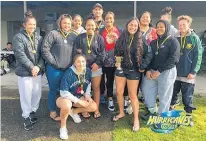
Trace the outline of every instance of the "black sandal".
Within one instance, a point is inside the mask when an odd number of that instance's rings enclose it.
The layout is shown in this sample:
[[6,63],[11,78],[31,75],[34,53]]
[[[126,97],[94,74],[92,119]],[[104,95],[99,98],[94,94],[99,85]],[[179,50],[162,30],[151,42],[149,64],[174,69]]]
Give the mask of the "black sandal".
[[97,119],[101,117],[101,113],[99,112],[95,114],[94,112],[94,118]]
[[57,118],[59,118],[57,117],[61,118],[57,115],[53,117],[50,116],[50,118],[54,121],[61,121],[61,119],[58,120]]

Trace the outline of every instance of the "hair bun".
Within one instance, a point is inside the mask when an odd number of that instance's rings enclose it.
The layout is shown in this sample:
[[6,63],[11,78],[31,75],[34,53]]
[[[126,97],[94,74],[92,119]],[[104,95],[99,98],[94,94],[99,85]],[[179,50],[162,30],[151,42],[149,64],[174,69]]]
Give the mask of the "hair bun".
[[172,13],[172,8],[170,7],[165,7],[162,11],[166,13],[171,15]]
[[33,11],[29,10],[24,14],[26,17],[32,17],[33,15],[32,16],[32,12]]

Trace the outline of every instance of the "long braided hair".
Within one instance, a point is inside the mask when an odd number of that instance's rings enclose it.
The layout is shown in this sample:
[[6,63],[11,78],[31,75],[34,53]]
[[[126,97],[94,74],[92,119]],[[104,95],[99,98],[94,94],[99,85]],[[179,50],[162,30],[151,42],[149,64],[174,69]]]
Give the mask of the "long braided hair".
[[135,43],[137,50],[137,57],[136,55],[137,60],[136,63],[137,61],[137,66],[141,66],[140,65],[142,61],[143,51],[143,47],[142,34],[140,30],[140,24],[138,19],[137,18],[133,18],[129,20],[126,25],[126,29],[123,32],[118,40],[120,40],[116,43],[120,50],[118,51],[120,52],[124,52],[124,59],[123,63],[124,62],[126,67],[131,67],[133,65],[131,59],[130,48],[128,47],[130,42],[130,33],[128,31],[128,24],[132,21],[134,20],[137,21],[138,25],[138,29],[136,33],[134,35],[133,42]]

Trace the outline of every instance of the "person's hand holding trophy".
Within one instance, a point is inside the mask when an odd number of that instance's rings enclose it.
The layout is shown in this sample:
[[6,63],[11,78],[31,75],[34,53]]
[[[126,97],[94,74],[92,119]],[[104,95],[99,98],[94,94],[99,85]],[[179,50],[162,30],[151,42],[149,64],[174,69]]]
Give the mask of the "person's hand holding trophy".
[[115,66],[117,67],[117,70],[121,70],[122,69],[121,66],[122,57],[120,56],[115,56],[116,60]]

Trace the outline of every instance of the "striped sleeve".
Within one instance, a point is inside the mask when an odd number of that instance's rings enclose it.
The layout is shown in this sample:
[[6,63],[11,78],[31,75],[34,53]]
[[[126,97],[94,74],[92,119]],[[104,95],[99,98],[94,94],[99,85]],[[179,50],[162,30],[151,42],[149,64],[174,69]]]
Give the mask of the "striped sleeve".
[[193,62],[195,65],[192,71],[191,72],[192,74],[196,74],[199,70],[201,65],[202,59],[203,48],[202,47],[201,42],[198,36],[194,35],[194,38],[196,46],[196,52],[195,56],[196,54],[195,58],[194,56],[195,60],[193,60]]

